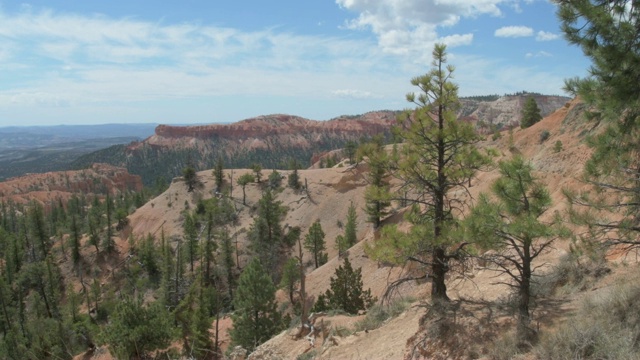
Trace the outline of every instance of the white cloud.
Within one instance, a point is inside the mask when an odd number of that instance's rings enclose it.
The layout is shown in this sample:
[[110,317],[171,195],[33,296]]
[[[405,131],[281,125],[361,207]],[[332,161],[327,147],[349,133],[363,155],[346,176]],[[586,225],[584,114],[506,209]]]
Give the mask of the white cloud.
[[494,36],[499,37],[509,37],[513,38],[522,37],[527,37],[532,36],[534,32],[533,29],[525,26],[508,26],[497,29],[494,33]]
[[365,99],[380,98],[381,96],[372,93],[368,91],[359,90],[353,89],[340,89],[338,90],[334,90],[330,93],[335,96],[340,97],[356,99]]
[[540,51],[536,53],[532,53],[530,52],[525,54],[525,57],[529,58],[536,57],[550,57],[554,56],[550,53],[545,51]]
[[379,45],[385,52],[398,55],[416,54],[429,56],[433,43],[449,41],[449,46],[469,45],[473,38],[472,34],[453,34],[442,38],[438,33],[438,28],[447,28],[456,24],[463,18],[477,17],[483,15],[500,16],[502,13],[498,5],[510,2],[506,0],[335,0],[341,7],[359,14],[356,18],[347,22],[347,27],[353,29],[370,29],[377,38]]
[[549,41],[558,39],[560,36],[557,34],[549,32],[541,31],[539,31],[536,36],[536,41]]

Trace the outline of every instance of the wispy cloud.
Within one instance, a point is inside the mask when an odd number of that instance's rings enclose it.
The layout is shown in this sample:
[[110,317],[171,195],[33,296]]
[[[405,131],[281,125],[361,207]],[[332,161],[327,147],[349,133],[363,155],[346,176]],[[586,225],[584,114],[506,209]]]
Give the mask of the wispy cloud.
[[561,37],[557,34],[549,32],[541,31],[539,31],[536,36],[536,41],[550,41],[555,40],[560,38]]
[[537,57],[550,57],[554,56],[550,53],[545,51],[541,51],[534,53],[530,52],[524,55],[528,58]]
[[[14,74],[14,86],[9,89],[0,87],[0,106],[8,104],[47,104],[126,101],[146,101],[154,99],[229,94],[263,94],[289,96],[312,93],[325,96],[342,83],[356,82],[373,84],[365,80],[393,63],[373,42],[357,41],[348,38],[298,35],[272,29],[250,32],[229,28],[191,24],[167,25],[125,18],[115,19],[99,16],[82,16],[56,13],[51,11],[29,11],[10,15],[0,11],[0,36],[7,38],[11,46],[4,47],[0,54],[0,69],[21,64],[30,73]],[[19,77],[29,77],[28,85],[16,86]]]
[[335,90],[330,93],[335,96],[347,98],[358,99],[371,99],[380,98],[381,96],[375,94],[368,91],[359,90],[355,89],[338,89],[340,90]]
[[499,37],[512,38],[523,37],[527,37],[531,36],[535,33],[532,28],[524,26],[505,26],[507,27],[502,27],[494,31],[494,36]]

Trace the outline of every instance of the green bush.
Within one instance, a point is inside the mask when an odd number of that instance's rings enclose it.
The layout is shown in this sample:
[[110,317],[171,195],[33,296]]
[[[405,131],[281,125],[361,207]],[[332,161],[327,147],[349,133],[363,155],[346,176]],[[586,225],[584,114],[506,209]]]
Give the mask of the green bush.
[[550,136],[550,132],[547,130],[543,130],[540,134],[540,143],[542,143],[546,141]]
[[557,153],[562,151],[563,149],[563,145],[561,141],[559,140],[557,140],[554,146],[554,151]]

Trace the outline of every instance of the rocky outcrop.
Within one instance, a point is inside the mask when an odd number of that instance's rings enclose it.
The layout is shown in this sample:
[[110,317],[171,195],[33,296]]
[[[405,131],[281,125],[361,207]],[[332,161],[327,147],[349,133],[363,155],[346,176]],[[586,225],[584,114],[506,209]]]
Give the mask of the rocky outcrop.
[[388,131],[395,122],[396,112],[388,111],[377,111],[358,116],[341,117],[326,121],[315,121],[296,116],[280,114],[263,116],[244,120],[231,124],[215,124],[195,126],[181,126],[159,125],[155,131],[155,135],[145,141],[150,144],[159,145],[170,143],[174,140],[187,138],[191,139],[204,140],[224,139],[234,141],[245,140],[255,138],[263,139],[275,136],[283,137],[304,134],[348,133],[363,136],[371,136],[383,132]]
[[566,104],[571,98],[560,96],[551,96],[535,94],[524,94],[520,95],[503,96],[494,101],[482,101],[471,99],[461,99],[461,107],[458,113],[458,117],[477,124],[478,128],[488,130],[491,126],[498,129],[519,126],[523,106],[529,96],[533,97],[541,111],[541,115],[545,117],[552,113]]

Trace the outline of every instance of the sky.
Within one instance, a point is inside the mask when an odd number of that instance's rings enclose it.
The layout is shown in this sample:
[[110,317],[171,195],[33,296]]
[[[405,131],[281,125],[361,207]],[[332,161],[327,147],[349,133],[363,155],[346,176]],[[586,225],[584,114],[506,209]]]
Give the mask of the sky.
[[27,2],[0,0],[0,126],[119,123],[160,123],[171,124],[226,123],[266,114],[284,113],[319,120],[377,110],[401,110],[409,107],[404,94],[418,90],[410,85],[411,78],[429,72],[434,43],[447,44],[448,62],[455,67],[454,80],[459,86],[459,96],[502,94],[525,91],[563,95],[562,86],[565,78],[586,75],[589,61],[580,50],[563,39],[555,13],[557,7],[548,0],[233,0],[93,0],[34,0]]

